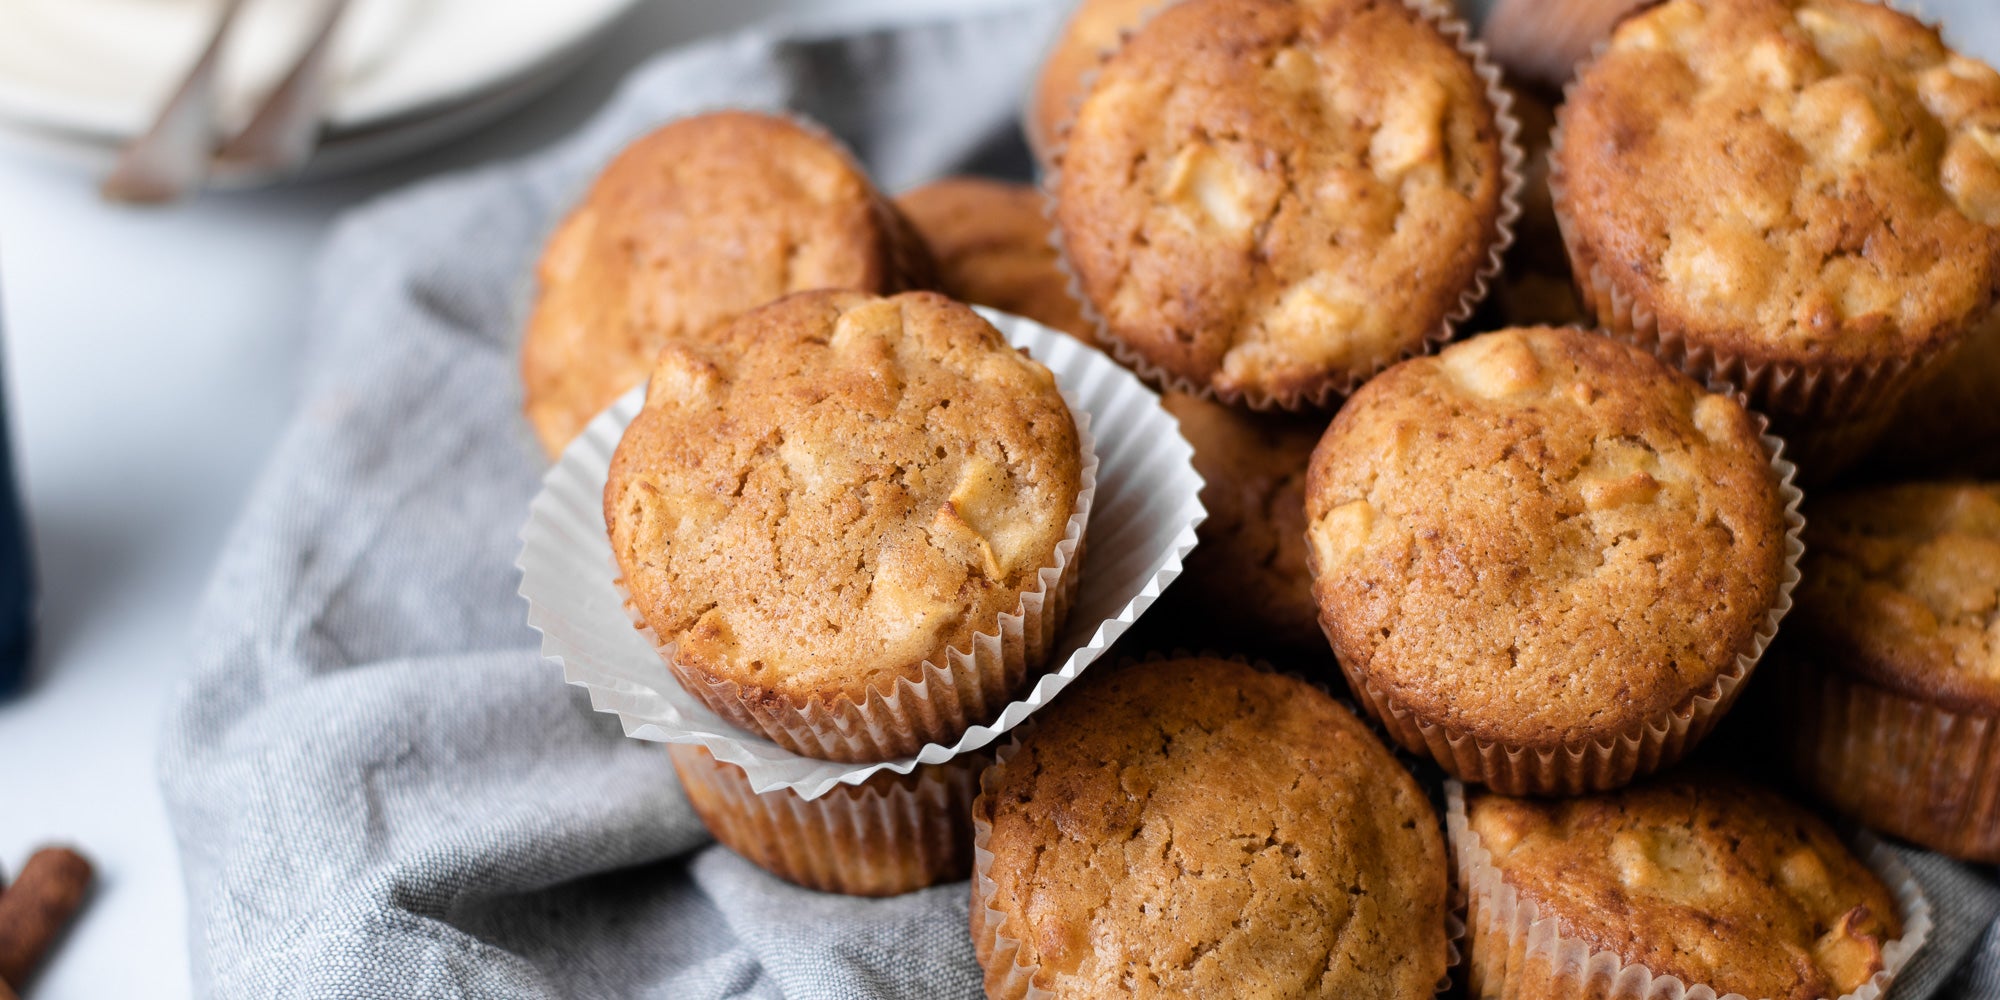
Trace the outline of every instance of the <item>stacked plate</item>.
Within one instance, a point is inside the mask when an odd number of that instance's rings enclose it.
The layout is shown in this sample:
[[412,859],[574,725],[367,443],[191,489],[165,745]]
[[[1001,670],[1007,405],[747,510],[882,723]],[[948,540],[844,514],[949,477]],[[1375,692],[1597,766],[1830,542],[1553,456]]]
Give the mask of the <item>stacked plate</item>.
[[[334,80],[326,136],[307,173],[324,175],[368,165],[450,138],[509,110],[561,79],[637,0],[354,0],[341,25],[333,61]],[[99,168],[110,163],[120,143],[140,133],[198,56],[223,8],[223,0],[0,0],[0,134]],[[218,111],[224,130],[242,122],[298,56],[321,10],[322,0],[245,0],[223,56]],[[213,178],[220,185],[253,186],[276,178],[238,172]]]

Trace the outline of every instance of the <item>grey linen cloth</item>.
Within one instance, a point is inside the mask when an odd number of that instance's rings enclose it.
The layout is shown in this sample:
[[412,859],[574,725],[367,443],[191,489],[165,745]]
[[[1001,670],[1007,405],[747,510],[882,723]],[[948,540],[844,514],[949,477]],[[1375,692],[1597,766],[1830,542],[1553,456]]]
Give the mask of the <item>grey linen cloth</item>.
[[[823,121],[850,142],[890,190],[970,165],[1023,175],[1027,165],[1011,130],[1020,95],[1059,12],[1051,4],[1029,4],[971,19],[846,35],[807,31],[747,34],[665,55],[637,73],[613,103],[570,140],[534,159],[423,184],[356,211],[340,223],[323,257],[312,304],[303,399],[224,554],[196,625],[194,668],[175,695],[160,770],[188,885],[196,992],[215,997],[640,997],[951,998],[980,996],[963,882],[876,902],[792,888],[712,844],[677,787],[661,748],[628,739],[541,659],[516,592],[517,534],[543,465],[520,419],[515,346],[526,277],[544,232],[600,166],[630,139],[680,114],[724,105],[795,109]],[[1909,851],[1936,904],[1940,928],[1901,996],[2000,996],[2000,890],[1957,864]]]

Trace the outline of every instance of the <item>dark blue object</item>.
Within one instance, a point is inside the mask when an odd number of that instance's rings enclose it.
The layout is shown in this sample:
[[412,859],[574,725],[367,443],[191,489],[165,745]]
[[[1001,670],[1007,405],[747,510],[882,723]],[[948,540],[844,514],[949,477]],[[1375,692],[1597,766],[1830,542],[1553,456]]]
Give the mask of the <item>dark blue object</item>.
[[[32,660],[37,618],[37,595],[26,521],[16,483],[4,402],[4,378],[0,378],[0,699],[15,695],[25,686]],[[0,309],[0,333],[4,333],[4,309]]]

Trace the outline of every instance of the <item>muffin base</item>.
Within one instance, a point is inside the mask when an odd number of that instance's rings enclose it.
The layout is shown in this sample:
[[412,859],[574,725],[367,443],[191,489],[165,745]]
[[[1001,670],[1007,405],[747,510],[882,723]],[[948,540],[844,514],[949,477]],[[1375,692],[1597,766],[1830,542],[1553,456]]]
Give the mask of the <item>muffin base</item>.
[[[1006,915],[991,905],[999,887],[991,875],[994,856],[988,846],[993,825],[982,818],[975,799],[970,811],[973,857],[969,927],[976,956],[983,971],[986,996],[991,1000],[1053,1000],[1054,993],[1033,984],[1040,966],[1024,958],[1020,938],[1013,935]],[[1446,911],[1447,950],[1445,974],[1441,978],[1433,995],[1444,996],[1452,990],[1453,971],[1459,968],[1464,954],[1460,943],[1467,931],[1464,923],[1448,904]],[[977,793],[980,798],[987,794],[988,778],[1020,749],[1021,741],[1019,734],[996,752],[993,764],[979,775]],[[1267,666],[1260,660],[1253,664],[1262,669]],[[1156,652],[1145,659],[1159,659]],[[1175,651],[1174,657],[1185,655],[1183,651]]]
[[1045,665],[1073,603],[1099,468],[1088,412],[1065,392],[1076,426],[1081,457],[1078,494],[1062,540],[1056,545],[1053,563],[1039,570],[1035,589],[1022,593],[1013,612],[1001,614],[989,629],[975,632],[969,649],[947,648],[942,664],[931,658],[868,689],[861,701],[848,696],[794,700],[765,697],[759,691],[679,662],[676,645],[647,626],[620,580],[618,585],[627,613],[685,690],[730,724],[765,736],[793,753],[839,762],[873,762],[914,755],[928,743],[951,744],[970,727],[989,721],[1003,709],[1032,671]]
[[1804,550],[1800,537],[1805,521],[1799,510],[1803,495],[1794,482],[1798,470],[1783,455],[1785,442],[1770,433],[1761,435],[1783,503],[1785,557],[1776,598],[1746,646],[1711,684],[1666,712],[1619,732],[1547,747],[1483,740],[1465,729],[1426,720],[1346,662],[1340,664],[1357,699],[1395,741],[1414,753],[1429,756],[1458,780],[1478,783],[1508,795],[1575,795],[1617,788],[1678,761],[1713,729],[1735,700],[1792,605],[1792,592],[1801,577],[1797,566]]
[[[1574,998],[1593,1000],[1715,1000],[1717,992],[1707,984],[1686,984],[1674,976],[1657,975],[1642,963],[1627,963],[1611,951],[1592,949],[1586,941],[1562,934],[1556,918],[1542,918],[1534,901],[1524,900],[1505,882],[1467,820],[1463,786],[1448,781],[1446,819],[1459,887],[1466,899],[1469,940],[1468,997],[1519,1000]],[[1862,830],[1851,841],[1863,861],[1880,876],[1896,899],[1904,928],[1903,935],[1883,946],[1884,968],[1857,990],[1838,1000],[1876,1000],[1886,994],[1900,970],[1921,948],[1931,929],[1930,905],[1920,884],[1883,844]]]
[[786,790],[755,794],[741,767],[718,761],[705,749],[695,745],[667,744],[670,759],[695,810],[716,839],[742,857],[787,881],[819,891],[876,897],[895,895],[965,877],[971,865],[970,809],[979,776],[990,757],[974,752],[941,765],[926,765],[908,775],[883,772],[858,785],[843,785],[812,801]]
[[[1284,392],[1225,390],[1169,372],[1111,333],[1107,322],[1084,292],[1066,248],[1055,206],[1063,156],[1078,108],[1074,106],[1058,130],[1040,178],[1050,236],[1067,289],[1095,333],[1095,341],[1122,364],[1156,387],[1260,411],[1327,409],[1354,392],[1364,382],[1402,360],[1438,351],[1455,336],[1457,328],[1472,316],[1503,269],[1504,255],[1515,240],[1514,225],[1519,218],[1525,156],[1518,138],[1521,126],[1512,113],[1513,96],[1504,86],[1500,69],[1487,58],[1485,46],[1450,6],[1440,0],[1402,0],[1408,9],[1435,26],[1471,64],[1486,87],[1486,96],[1494,111],[1500,149],[1500,185],[1494,237],[1483,263],[1438,327],[1404,350],[1367,370],[1333,373],[1317,383]],[[1076,105],[1092,90],[1098,71],[1095,67],[1084,75]],[[1148,20],[1173,2],[1165,0],[1147,13]],[[1129,41],[1136,29],[1121,33],[1119,48]],[[1109,58],[1114,49],[1101,56],[1099,65]]]
[[1791,724],[1784,747],[1792,772],[1814,796],[1863,824],[1963,860],[2000,864],[2000,714],[1957,712],[1887,690],[1837,671],[1789,659],[1773,668],[1783,678]]

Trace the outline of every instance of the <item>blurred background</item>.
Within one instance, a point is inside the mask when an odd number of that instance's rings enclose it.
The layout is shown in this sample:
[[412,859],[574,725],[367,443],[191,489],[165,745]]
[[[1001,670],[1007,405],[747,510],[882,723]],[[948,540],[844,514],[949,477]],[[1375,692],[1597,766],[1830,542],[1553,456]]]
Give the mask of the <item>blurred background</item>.
[[[0,355],[17,479],[28,513],[43,602],[39,647],[26,693],[0,703],[0,867],[13,872],[38,843],[73,840],[98,863],[98,884],[87,911],[34,985],[35,999],[189,995],[183,888],[153,769],[164,701],[184,669],[187,622],[219,548],[295,400],[313,255],[333,216],[376,195],[438,173],[532,152],[581,124],[645,58],[690,40],[777,19],[835,24],[881,23],[1010,6],[1007,0],[356,0],[345,13],[327,109],[330,130],[302,179],[273,184],[269,176],[217,174],[216,189],[167,207],[107,203],[97,190],[123,139],[142,131],[199,53],[221,5],[216,0],[0,0]],[[237,122],[286,69],[299,37],[315,27],[290,0],[255,0],[241,9],[216,95],[218,119]]]

